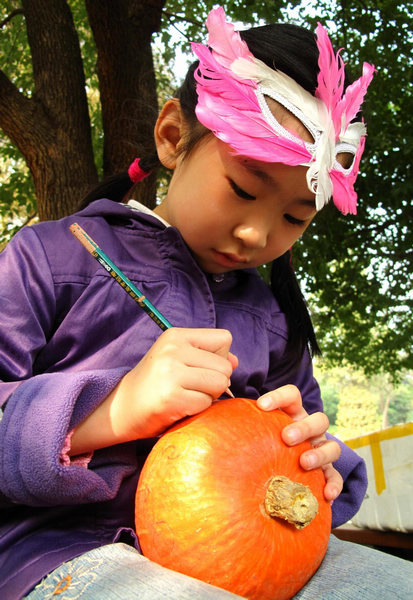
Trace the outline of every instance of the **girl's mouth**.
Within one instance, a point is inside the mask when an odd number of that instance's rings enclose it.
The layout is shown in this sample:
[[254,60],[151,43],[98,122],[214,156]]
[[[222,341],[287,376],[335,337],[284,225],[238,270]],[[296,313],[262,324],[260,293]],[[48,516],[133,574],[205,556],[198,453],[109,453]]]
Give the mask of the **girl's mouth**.
[[247,259],[231,253],[221,252],[213,249],[212,251],[215,262],[225,267],[234,268],[241,265],[246,263]]

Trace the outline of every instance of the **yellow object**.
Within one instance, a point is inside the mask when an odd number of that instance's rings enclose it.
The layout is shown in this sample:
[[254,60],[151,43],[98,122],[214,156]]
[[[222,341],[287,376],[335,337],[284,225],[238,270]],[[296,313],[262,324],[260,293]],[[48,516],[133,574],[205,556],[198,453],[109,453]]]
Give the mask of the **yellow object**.
[[413,434],[413,422],[408,422],[410,423],[395,426],[379,431],[348,440],[344,442],[354,450],[363,446],[370,445],[376,484],[376,489],[378,496],[386,487],[385,476],[383,467],[383,463],[380,442]]
[[344,442],[366,460],[369,483],[366,497],[359,511],[352,521],[355,525],[377,529],[390,529],[400,531],[413,531],[413,520],[410,507],[413,490],[413,436],[413,422],[409,422],[347,440]]

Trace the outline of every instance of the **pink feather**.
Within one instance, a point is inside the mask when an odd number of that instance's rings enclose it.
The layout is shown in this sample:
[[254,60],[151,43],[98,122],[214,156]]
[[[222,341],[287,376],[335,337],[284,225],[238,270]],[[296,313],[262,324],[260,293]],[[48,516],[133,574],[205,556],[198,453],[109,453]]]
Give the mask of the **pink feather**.
[[238,78],[230,68],[233,61],[241,56],[252,61],[255,59],[246,45],[235,30],[232,24],[226,22],[224,10],[220,7],[210,12],[207,21],[209,31],[208,48],[201,44],[192,43],[192,48],[199,60],[199,67],[194,76],[197,82],[198,103],[195,111],[199,121],[219,138],[229,144],[237,153],[267,162],[285,162],[286,164],[297,165],[311,160],[311,155],[304,145],[278,136],[264,118],[255,93],[257,84],[251,80]]
[[247,45],[235,30],[233,25],[227,22],[224,9],[221,6],[214,10],[211,10],[207,18],[206,23],[209,32],[208,43],[209,47],[213,49],[214,56],[219,63],[228,69],[233,61],[239,57],[243,57],[253,59],[253,56],[249,50]]
[[316,30],[317,40],[317,44],[319,51],[319,57],[318,62],[320,70],[318,76],[318,84],[315,95],[323,101],[327,108],[332,119],[335,133],[337,138],[341,128],[341,114],[336,110],[343,93],[345,72],[344,69],[344,63],[339,53],[335,54],[326,30],[319,22]]
[[331,171],[330,175],[333,183],[333,199],[334,203],[337,207],[344,215],[349,213],[352,214],[357,214],[357,195],[354,189],[354,184],[358,174],[360,161],[364,150],[365,142],[365,138],[362,138],[358,147],[352,168],[351,173],[346,175],[341,171],[335,169]]
[[359,111],[364,99],[365,94],[375,72],[374,66],[367,63],[363,64],[363,75],[347,88],[343,96],[345,74],[343,61],[339,53],[335,54],[326,30],[319,22],[316,30],[319,53],[319,64],[318,85],[315,95],[323,101],[330,113],[337,139],[342,129],[346,128]]
[[364,62],[363,67],[363,73],[361,77],[350,85],[346,90],[344,95],[338,106],[337,111],[345,115],[344,123],[341,125],[345,129],[358,113],[363,102],[367,89],[370,84],[376,70],[374,66]]

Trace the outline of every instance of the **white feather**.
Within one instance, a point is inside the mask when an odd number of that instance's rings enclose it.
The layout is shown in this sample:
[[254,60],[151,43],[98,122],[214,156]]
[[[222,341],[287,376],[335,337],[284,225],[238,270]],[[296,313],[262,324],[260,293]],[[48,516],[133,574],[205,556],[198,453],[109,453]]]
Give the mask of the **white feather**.
[[231,63],[231,70],[239,77],[243,79],[250,79],[279,94],[301,111],[319,130],[323,130],[327,127],[325,105],[318,99],[313,96],[303,88],[292,78],[280,71],[272,69],[263,62],[258,59],[250,60],[243,58],[239,58]]
[[356,149],[359,146],[360,140],[366,133],[366,128],[363,122],[356,122],[354,123],[350,123],[345,131],[340,133],[340,142],[347,143],[355,146]]

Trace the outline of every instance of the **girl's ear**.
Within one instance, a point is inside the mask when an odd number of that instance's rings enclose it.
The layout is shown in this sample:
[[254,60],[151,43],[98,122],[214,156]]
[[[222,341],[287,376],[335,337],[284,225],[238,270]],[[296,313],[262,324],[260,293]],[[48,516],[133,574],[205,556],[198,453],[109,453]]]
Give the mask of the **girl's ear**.
[[185,122],[183,118],[179,100],[175,98],[167,101],[163,107],[159,115],[155,125],[154,132],[155,142],[159,159],[164,166],[169,169],[173,169],[176,167],[177,153],[178,148],[183,139],[186,127]]

